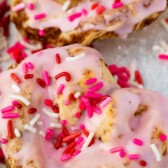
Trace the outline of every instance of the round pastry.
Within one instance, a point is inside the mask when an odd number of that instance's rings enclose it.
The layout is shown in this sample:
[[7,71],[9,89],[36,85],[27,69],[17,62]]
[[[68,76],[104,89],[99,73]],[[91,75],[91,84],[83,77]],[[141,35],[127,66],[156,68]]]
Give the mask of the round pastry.
[[122,37],[126,37],[132,31],[140,29],[145,26],[149,24],[157,18],[161,12],[165,10],[167,5],[167,0],[111,0],[113,1],[107,0],[96,0],[44,0],[43,1],[37,0],[12,0],[12,13],[11,17],[17,28],[21,33],[25,37],[29,39],[34,42],[40,42],[44,44],[48,44],[52,46],[59,46],[66,45],[74,43],[80,43],[84,45],[89,45],[93,41],[97,39],[112,38],[118,36]]
[[[75,128],[83,112],[82,111],[86,104],[80,102],[80,98],[88,89],[106,93],[113,89],[116,85],[111,74],[105,65],[101,56],[95,49],[83,47],[80,45],[73,45],[68,47],[48,49],[35,54],[27,58],[15,68],[2,73],[0,76],[1,86],[2,84],[0,99],[1,99],[0,110],[1,108],[0,119],[1,124],[0,131],[0,138],[3,150],[6,157],[7,161],[12,168],[21,168],[19,167],[30,168],[55,167],[55,165],[63,165],[63,162],[58,158],[54,159],[56,154],[61,155],[62,148],[57,145],[57,141],[61,138],[76,130],[70,130],[71,128]],[[101,101],[102,96],[101,92],[94,95],[86,95],[89,96],[97,96]],[[46,155],[47,162],[43,164],[43,155]],[[40,146],[44,144],[44,149]],[[47,154],[51,148],[51,153]],[[51,156],[52,151],[55,153]],[[32,154],[28,154],[30,150]],[[68,143],[66,143],[65,149]]]

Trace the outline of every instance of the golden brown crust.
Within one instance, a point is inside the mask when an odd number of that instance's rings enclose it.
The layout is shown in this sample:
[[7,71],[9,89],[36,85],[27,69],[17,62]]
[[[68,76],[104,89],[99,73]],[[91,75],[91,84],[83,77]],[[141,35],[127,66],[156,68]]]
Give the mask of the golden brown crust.
[[[110,32],[99,30],[89,30],[84,32],[78,31],[78,29],[74,32],[75,31],[63,33],[59,28],[46,28],[45,31],[45,35],[42,37],[39,36],[38,29],[35,29],[30,27],[26,27],[24,26],[25,22],[28,18],[23,10],[18,12],[14,12],[11,14],[11,18],[12,20],[15,24],[17,28],[22,35],[22,36],[27,38],[31,41],[34,42],[40,42],[43,44],[48,44],[52,46],[62,46],[71,44],[76,43],[80,43],[84,45],[88,45],[92,42],[98,39],[101,39],[114,38],[118,36],[115,32]],[[137,30],[141,29],[146,26],[150,24],[155,20],[157,19],[160,14],[160,12],[157,12],[144,19],[142,22],[140,22],[134,26],[134,31]],[[15,5],[21,2],[21,0],[13,0],[13,4],[11,5]],[[134,12],[133,9],[130,9],[130,11]],[[120,25],[119,21],[115,21],[119,23]],[[131,8],[131,6],[128,7]],[[116,22],[115,25],[117,24]]]

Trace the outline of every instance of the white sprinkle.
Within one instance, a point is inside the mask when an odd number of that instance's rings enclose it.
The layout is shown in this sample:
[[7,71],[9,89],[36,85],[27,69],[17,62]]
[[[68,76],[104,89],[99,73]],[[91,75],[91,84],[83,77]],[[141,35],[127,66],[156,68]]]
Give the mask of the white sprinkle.
[[163,18],[160,22],[163,27],[164,27],[167,32],[168,30],[168,25]]
[[161,156],[155,144],[151,144],[150,147],[151,147],[153,152],[155,155],[157,161],[161,161]]
[[16,128],[15,127],[14,132],[16,137],[19,138],[21,136],[20,131]]
[[37,130],[33,127],[29,125],[26,124],[24,127],[24,129],[29,131],[33,133],[36,133]]
[[81,94],[80,92],[76,92],[74,95],[75,98],[79,98]]
[[22,102],[27,106],[30,105],[30,102],[24,97],[20,95],[9,95],[9,98],[21,101]]
[[86,140],[82,147],[81,151],[82,151],[88,147],[94,136],[94,132],[90,132],[89,135]]
[[41,110],[47,115],[51,117],[58,118],[59,116],[57,113],[51,112],[44,108]]
[[71,2],[72,1],[68,0],[63,4],[62,9],[63,11],[67,11],[67,10],[71,4]]
[[36,124],[40,117],[40,114],[36,114],[33,118],[29,123],[32,127],[33,126]]
[[38,121],[37,124],[38,125],[40,126],[44,124],[43,123],[42,121]]
[[45,137],[45,133],[43,131],[39,131],[39,134],[43,137]]
[[85,53],[81,53],[81,54],[71,57],[66,57],[66,61],[76,61],[84,57],[85,57]]
[[55,128],[62,128],[62,124],[56,123],[50,123],[50,127]]
[[15,84],[12,84],[12,88],[16,93],[20,93],[21,91],[20,87]]

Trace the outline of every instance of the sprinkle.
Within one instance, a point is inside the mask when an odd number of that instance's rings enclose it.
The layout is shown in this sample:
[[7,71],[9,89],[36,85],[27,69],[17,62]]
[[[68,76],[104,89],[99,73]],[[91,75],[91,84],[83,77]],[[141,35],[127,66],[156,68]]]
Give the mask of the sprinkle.
[[55,78],[56,80],[60,78],[61,77],[65,76],[66,81],[69,82],[71,79],[71,75],[67,72],[62,72],[58,74],[55,76]]
[[84,144],[83,145],[82,149],[80,150],[82,151],[88,147],[94,136],[94,132],[90,132],[89,135],[86,140]]
[[36,124],[40,117],[40,114],[36,114],[33,118],[29,123],[32,127],[33,126]]
[[45,88],[46,87],[46,83],[42,80],[43,79],[37,78],[36,81],[39,85],[40,86],[43,88]]
[[10,97],[8,98],[18,100],[22,102],[27,106],[30,105],[30,102],[24,97],[20,95],[14,95],[12,94],[8,96]]
[[79,137],[76,142],[78,145],[85,140],[84,139],[83,137]]
[[59,54],[57,52],[55,58],[56,59],[56,63],[59,64],[61,63],[61,58]]
[[99,6],[99,3],[97,2],[93,3],[91,6],[91,10],[93,10]]
[[34,66],[32,62],[28,62],[27,64],[28,68],[32,70],[33,68],[34,70]]
[[101,109],[95,106],[93,108],[93,112],[97,113],[98,114],[102,114],[102,111],[100,110]]
[[63,11],[67,11],[71,4],[71,0],[68,0],[63,4],[62,9]]
[[63,154],[67,154],[70,153],[71,150],[75,148],[73,147],[75,147],[77,143],[74,141],[70,143],[64,151]]
[[21,136],[20,131],[16,128],[15,127],[14,132],[16,137],[19,138]]
[[11,140],[12,139],[14,138],[13,129],[13,125],[12,120],[8,120],[7,125],[8,132],[8,136]]
[[135,77],[138,83],[142,85],[143,84],[143,80],[141,75],[139,71],[137,69],[135,72]]
[[81,13],[86,16],[88,13],[89,12],[85,9],[82,9]]
[[164,60],[168,60],[168,55],[164,54],[161,54],[157,57],[159,57],[159,59]]
[[23,3],[21,3],[17,5],[12,8],[13,11],[16,12],[21,10],[25,8],[27,6]]
[[84,99],[85,104],[88,114],[88,115],[89,118],[93,117],[93,110],[91,104],[88,99]]
[[5,144],[9,141],[5,138],[4,138],[0,140],[1,144]]
[[158,149],[157,148],[155,144],[151,144],[150,146],[152,149],[152,150],[155,155],[157,161],[161,161],[161,156]]
[[14,73],[11,73],[11,78],[18,84],[22,83],[21,82],[20,78]]
[[146,161],[142,160],[141,159],[140,164],[143,168],[144,167],[147,165]]
[[63,155],[60,159],[61,161],[65,161],[71,159],[73,157],[69,154],[65,154],[67,155]]
[[46,17],[46,13],[39,13],[41,14],[34,15],[34,19],[37,20],[44,19]]
[[33,133],[36,133],[37,130],[33,127],[31,126],[26,124],[25,126],[24,124],[24,129],[29,131]]
[[81,93],[80,92],[76,92],[74,95],[75,98],[79,98],[81,95]]
[[84,130],[85,129],[85,125],[84,124],[80,124],[80,129]]
[[11,86],[13,90],[17,93],[20,93],[21,91],[20,86],[19,88],[16,84],[12,84],[12,86]]
[[47,115],[51,117],[58,118],[60,116],[56,113],[53,113],[44,108],[41,110]]
[[140,158],[140,155],[138,154],[130,154],[132,155],[128,155],[128,158],[131,160],[136,160]]
[[106,9],[105,6],[101,5],[97,7],[96,10],[96,14],[102,14],[105,10]]
[[87,93],[86,92],[85,97],[89,98],[93,98],[97,99],[102,97],[103,95],[102,94],[94,93]]
[[39,30],[39,36],[42,37],[45,35],[45,31],[43,30]]
[[114,8],[114,9],[123,7],[125,5],[121,2],[116,2],[112,4],[112,8]]
[[78,12],[80,13],[76,13],[69,16],[68,19],[71,23],[72,22],[78,18],[82,16],[82,13]]
[[70,61],[68,62],[80,60],[81,58],[85,57],[86,54],[85,53],[81,53],[81,54],[71,57],[66,57],[66,61]]
[[123,149],[123,147],[122,147],[118,146],[120,147],[115,147],[111,149],[110,148],[110,153],[112,153],[121,152]]
[[90,88],[89,87],[89,92],[93,92],[97,91],[103,87],[104,86],[103,82],[101,82],[97,84]]
[[78,111],[75,115],[75,117],[79,119],[81,117],[81,113],[79,112]]
[[121,150],[119,154],[120,157],[122,158],[126,156],[126,154],[124,150]]
[[25,74],[24,77],[24,79],[31,79],[35,76],[32,74]]
[[50,127],[55,128],[61,128],[63,126],[61,124],[57,123],[50,123],[50,125],[49,123]]
[[45,137],[45,133],[43,131],[39,131],[39,134],[43,137]]
[[97,78],[91,78],[85,81],[86,86],[87,85],[93,84],[93,83],[97,82]]
[[61,122],[62,126],[66,126],[67,124],[67,120],[62,120]]
[[54,106],[53,105],[53,101],[49,99],[47,99],[44,101],[45,105],[46,105],[50,107]]
[[105,100],[100,103],[100,107],[103,108],[105,108],[112,100],[112,98],[111,97],[107,97]]
[[63,139],[61,135],[59,135],[57,139],[55,144],[55,148],[58,149],[62,147],[62,139]]
[[39,121],[38,120],[37,125],[42,126],[43,124],[43,122],[41,121]]
[[17,113],[6,113],[8,114],[3,114],[2,117],[4,119],[12,119],[20,117],[19,116],[19,114]]
[[77,132],[73,133],[64,138],[63,137],[63,142],[65,142],[65,143],[73,140],[81,135],[81,132]]
[[37,110],[36,108],[30,108],[28,111],[29,114],[33,114],[38,111]]
[[57,90],[57,94],[59,95],[62,94],[63,90],[64,90],[65,86],[64,84],[60,84],[60,85]]
[[164,142],[165,141],[167,140],[167,136],[164,134],[160,134],[160,140]]
[[133,143],[139,146],[143,146],[143,141],[142,141],[138,139],[133,139]]
[[59,109],[58,106],[54,105],[53,104],[52,109],[54,113],[59,113]]
[[69,100],[76,101],[76,98],[75,98],[73,93],[70,93],[69,96]]
[[6,107],[2,109],[1,110],[2,113],[5,113],[10,112],[14,110],[14,106],[9,106],[7,107]]
[[28,71],[28,67],[26,63],[25,62],[22,66],[22,72],[26,74]]
[[82,100],[79,105],[79,109],[82,111],[86,109],[86,106],[84,102]]
[[50,80],[49,75],[47,71],[44,71],[43,74],[45,83],[47,86],[50,85]]
[[34,3],[30,3],[29,5],[28,3],[28,9],[30,10],[34,10],[35,6]]
[[46,135],[45,134],[45,139],[49,141],[50,140],[51,140],[54,134],[54,130],[52,129],[48,129]]
[[65,100],[64,104],[66,105],[64,106],[69,106],[70,105],[70,101],[69,100]]

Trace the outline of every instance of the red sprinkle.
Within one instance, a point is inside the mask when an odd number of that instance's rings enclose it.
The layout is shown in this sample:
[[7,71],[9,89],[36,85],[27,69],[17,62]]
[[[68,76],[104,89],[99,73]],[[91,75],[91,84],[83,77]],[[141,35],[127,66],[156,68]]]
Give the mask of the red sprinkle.
[[98,14],[102,14],[104,12],[105,8],[105,6],[101,5],[102,6],[98,6],[96,10],[97,15]]
[[73,140],[81,135],[81,132],[76,132],[74,133],[73,133],[69,135],[63,139],[63,142],[68,142]]
[[[89,135],[89,133],[84,127],[83,132],[87,138]],[[93,138],[90,143],[89,146],[89,147],[94,144],[95,140],[94,138]]]
[[63,154],[67,154],[70,153],[71,150],[74,149],[75,145],[76,147],[76,142],[71,142],[64,151]]
[[147,165],[146,161],[142,160],[141,159],[140,164],[143,168],[144,167]]
[[32,74],[25,74],[24,77],[24,79],[31,79],[35,76]]
[[17,84],[21,83],[21,81],[19,77],[14,73],[11,73],[11,77]]
[[8,132],[8,136],[11,140],[12,139],[14,138],[13,129],[13,125],[12,120],[8,120],[7,125]]
[[62,141],[63,139],[61,135],[59,135],[55,144],[55,148],[58,149],[62,147]]
[[73,101],[76,101],[76,98],[75,98],[73,93],[70,93],[69,95],[69,99]]
[[141,75],[139,71],[137,69],[135,72],[135,77],[137,81],[139,84],[143,84],[143,80]]
[[39,78],[37,78],[36,81],[42,88],[45,88],[46,86],[45,82],[41,79]]
[[54,105],[53,104],[52,109],[55,113],[59,113],[59,109],[58,106]]
[[55,78],[56,80],[60,78],[61,77],[65,76],[66,81],[69,82],[71,79],[71,75],[67,72],[62,72],[58,74],[55,76]]
[[53,101],[49,99],[47,99],[44,101],[45,105],[52,107],[53,105]]
[[69,136],[70,134],[67,128],[64,126],[62,129],[62,134],[65,136]]
[[37,112],[37,109],[35,108],[30,108],[28,111],[29,114],[33,114]]
[[91,5],[91,9],[93,10],[99,6],[99,4],[100,3],[96,2]]
[[86,109],[86,106],[84,102],[82,100],[79,105],[80,110],[82,111]]
[[55,57],[56,59],[56,63],[59,64],[61,63],[61,58],[59,54],[57,53]]

